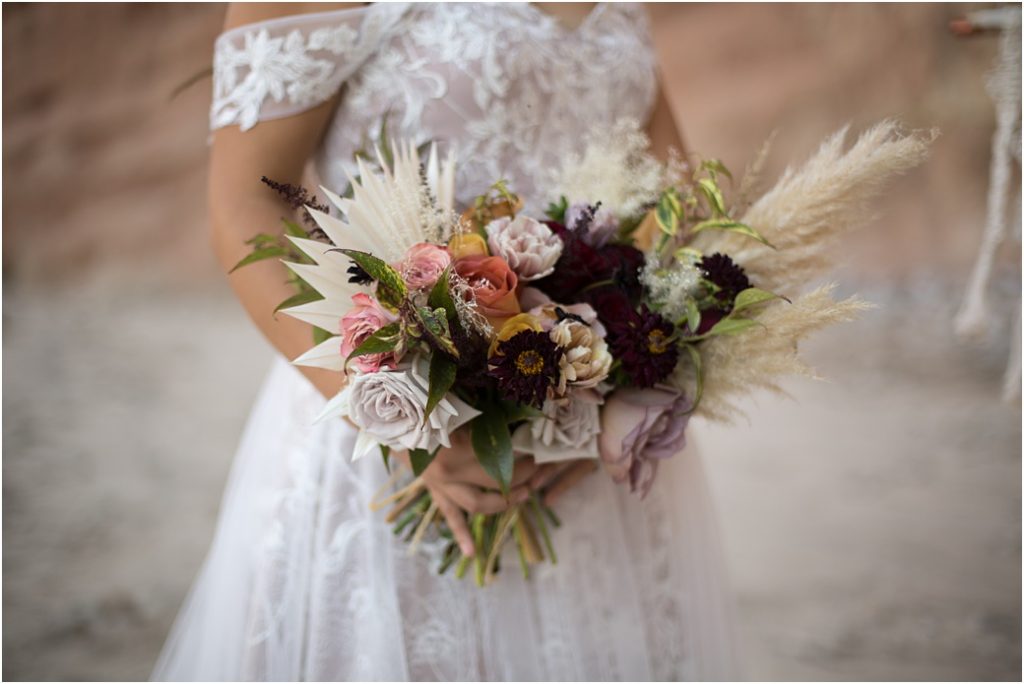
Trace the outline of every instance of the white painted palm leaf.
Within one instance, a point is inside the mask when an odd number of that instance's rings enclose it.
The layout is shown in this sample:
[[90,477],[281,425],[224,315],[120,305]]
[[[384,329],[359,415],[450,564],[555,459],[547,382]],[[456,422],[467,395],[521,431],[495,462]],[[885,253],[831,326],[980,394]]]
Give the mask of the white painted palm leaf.
[[[339,321],[352,307],[352,296],[366,288],[348,281],[349,258],[333,249],[342,248],[368,252],[390,263],[398,262],[411,246],[420,242],[445,239],[450,231],[454,214],[455,155],[451,152],[443,162],[439,158],[435,144],[431,148],[423,177],[418,150],[411,142],[401,142],[392,147],[393,167],[389,167],[378,148],[377,155],[381,171],[375,171],[362,159],[357,160],[358,178],[349,177],[353,191],[351,199],[345,199],[325,188],[320,188],[343,216],[338,218],[312,208],[306,209],[333,244],[288,236],[295,246],[313,260],[315,264],[284,263],[297,275],[322,295],[324,299],[283,310],[287,315],[332,332],[339,331]],[[295,364],[341,371],[345,366],[340,353],[341,338],[336,334],[294,360]]]

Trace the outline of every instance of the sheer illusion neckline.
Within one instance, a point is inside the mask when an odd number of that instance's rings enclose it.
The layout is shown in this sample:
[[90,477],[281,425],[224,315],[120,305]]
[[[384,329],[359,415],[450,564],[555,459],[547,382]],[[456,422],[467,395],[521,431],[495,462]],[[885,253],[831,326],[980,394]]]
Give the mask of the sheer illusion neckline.
[[589,26],[603,10],[607,3],[605,2],[597,2],[576,26],[569,26],[554,15],[540,8],[533,2],[523,3],[527,9],[534,15],[541,20],[547,22],[560,32],[567,35],[574,35],[586,30]]

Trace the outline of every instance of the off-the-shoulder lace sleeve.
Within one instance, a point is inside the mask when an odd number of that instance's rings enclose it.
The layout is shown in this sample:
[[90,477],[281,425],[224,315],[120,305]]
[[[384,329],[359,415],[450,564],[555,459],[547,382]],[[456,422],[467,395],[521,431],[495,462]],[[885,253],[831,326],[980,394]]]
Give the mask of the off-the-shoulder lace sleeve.
[[217,38],[214,52],[213,97],[210,116],[211,130],[236,124],[247,131],[260,121],[291,116],[328,100],[381,44],[406,8],[407,3],[381,3],[369,7],[284,17],[238,27],[225,32]]

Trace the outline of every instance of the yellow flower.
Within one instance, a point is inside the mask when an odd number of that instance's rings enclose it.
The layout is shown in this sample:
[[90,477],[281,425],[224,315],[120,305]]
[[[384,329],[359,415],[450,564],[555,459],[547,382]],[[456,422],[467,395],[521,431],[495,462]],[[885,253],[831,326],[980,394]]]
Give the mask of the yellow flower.
[[488,356],[492,356],[495,353],[497,346],[520,332],[527,330],[538,332],[543,330],[540,321],[535,317],[526,313],[521,313],[510,318],[504,323],[491,343]]
[[489,256],[487,244],[483,237],[476,233],[467,233],[463,234],[458,234],[452,237],[448,244],[448,250],[453,260],[471,256]]

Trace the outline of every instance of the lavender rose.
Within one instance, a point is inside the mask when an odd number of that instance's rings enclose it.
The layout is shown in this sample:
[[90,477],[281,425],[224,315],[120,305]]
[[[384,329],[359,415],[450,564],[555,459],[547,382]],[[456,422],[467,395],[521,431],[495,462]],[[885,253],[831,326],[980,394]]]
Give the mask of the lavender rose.
[[421,357],[415,357],[412,362],[403,364],[394,370],[354,375],[346,387],[326,405],[318,420],[334,416],[347,416],[360,430],[353,454],[353,461],[374,451],[379,444],[396,449],[419,449],[433,450],[440,446],[450,447],[450,433],[480,413],[451,394],[446,395],[425,420],[428,383],[428,362]]
[[685,431],[689,418],[690,403],[681,392],[663,385],[644,389],[620,388],[607,399],[602,416],[603,424],[599,442],[601,457],[607,469],[616,482],[629,482],[630,492],[638,492],[641,498],[645,497],[653,484],[659,460],[669,458],[685,447]]
[[522,281],[536,280],[551,274],[561,254],[563,245],[561,240],[545,225],[529,217],[519,215],[514,220],[506,216],[491,221],[485,228],[491,253],[503,258]]

